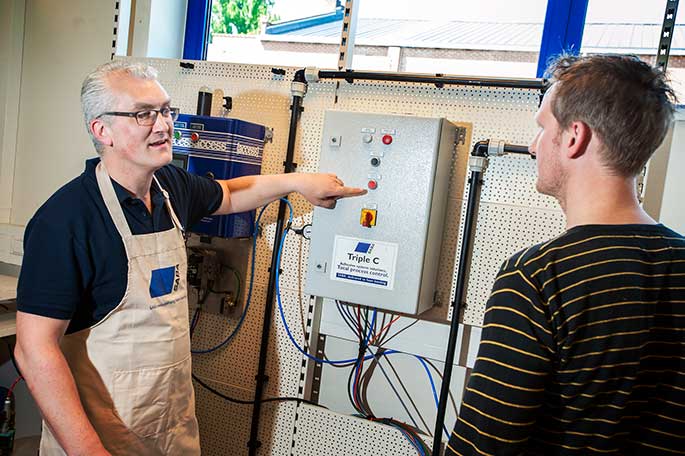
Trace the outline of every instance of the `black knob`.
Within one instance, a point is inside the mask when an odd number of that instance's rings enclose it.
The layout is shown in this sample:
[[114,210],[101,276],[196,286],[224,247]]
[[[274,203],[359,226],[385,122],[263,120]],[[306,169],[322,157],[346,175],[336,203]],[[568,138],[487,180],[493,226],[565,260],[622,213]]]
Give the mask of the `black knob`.
[[380,158],[376,157],[372,157],[370,162],[372,166],[376,167],[380,165]]

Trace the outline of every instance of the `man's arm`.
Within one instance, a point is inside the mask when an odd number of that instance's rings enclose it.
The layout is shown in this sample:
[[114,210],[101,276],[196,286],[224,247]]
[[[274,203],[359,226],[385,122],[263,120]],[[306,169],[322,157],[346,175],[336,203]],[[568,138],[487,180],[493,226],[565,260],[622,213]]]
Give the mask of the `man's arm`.
[[15,350],[16,359],[22,374],[51,431],[67,454],[72,455],[106,456],[111,455],[105,449],[86,415],[80,400],[72,374],[60,348],[59,343],[70,321],[39,316],[17,311],[17,340]]
[[486,307],[483,330],[476,363],[469,379],[456,423],[448,444],[447,455],[495,454],[504,456],[523,454],[534,429],[540,410],[544,403],[545,389],[554,360],[552,333],[537,291],[531,281],[518,269],[500,271]]
[[219,208],[214,214],[218,215],[243,212],[257,208],[288,194],[293,192],[297,192],[314,205],[329,208],[334,207],[337,200],[344,197],[359,196],[365,194],[366,190],[359,188],[346,187],[342,181],[332,174],[289,173],[289,174],[245,176],[228,180],[217,180],[223,190],[222,202]]

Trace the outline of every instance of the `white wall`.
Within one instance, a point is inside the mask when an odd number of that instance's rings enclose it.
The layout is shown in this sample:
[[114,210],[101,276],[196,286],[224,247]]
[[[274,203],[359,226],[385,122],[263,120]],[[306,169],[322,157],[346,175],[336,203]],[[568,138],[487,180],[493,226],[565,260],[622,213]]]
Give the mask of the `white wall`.
[[[81,82],[88,72],[111,58],[116,0],[70,0],[66,9],[63,3],[50,0],[0,0],[0,116],[0,261],[20,264],[23,227],[42,203],[57,189],[82,172],[85,159],[96,155],[83,125],[79,98]],[[133,24],[132,46],[144,44],[143,56],[169,57],[178,58],[182,56],[187,0],[137,0],[136,11],[131,11],[131,0],[120,1],[118,44],[128,43],[129,17],[139,21]]]
[[0,0],[0,62],[3,62],[0,66],[0,223],[8,223],[10,219],[14,166],[17,136],[19,104],[19,95],[21,83],[22,57],[24,26],[24,0]]
[[681,234],[685,234],[685,212],[684,208],[685,196],[685,179],[683,175],[685,172],[685,110],[680,110],[677,115],[673,133],[672,145],[670,151],[662,201],[661,206],[660,221]]
[[54,191],[83,170],[85,159],[95,154],[83,124],[79,100],[81,82],[86,74],[100,64],[109,60],[112,52],[114,9],[114,0],[70,0],[68,9],[63,3],[52,0],[26,0],[25,23],[18,131],[10,223],[24,226],[36,210]]
[[138,57],[169,58],[182,59],[185,28],[185,21],[187,9],[187,0],[136,0],[135,5],[133,34],[131,38],[131,55]]

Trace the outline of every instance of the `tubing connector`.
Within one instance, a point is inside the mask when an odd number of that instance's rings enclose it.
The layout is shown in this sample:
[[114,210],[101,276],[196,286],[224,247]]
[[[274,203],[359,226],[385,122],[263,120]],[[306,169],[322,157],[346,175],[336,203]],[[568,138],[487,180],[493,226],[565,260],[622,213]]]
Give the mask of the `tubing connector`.
[[320,78],[319,77],[319,68],[315,67],[306,67],[304,70],[305,78],[306,82],[310,83],[315,82],[313,83],[319,82]]
[[486,151],[488,157],[494,157],[501,156],[505,154],[505,141],[502,140],[490,139],[488,144],[487,153]]
[[301,69],[296,71],[291,85],[291,92],[292,96],[296,96],[302,98],[304,97],[307,91],[307,83],[305,79],[305,69]]
[[472,171],[477,171],[483,173],[487,167],[488,161],[488,157],[478,156],[474,156],[472,155],[469,159],[469,171],[474,172]]
[[475,143],[471,152],[471,156],[474,157],[487,157],[487,152],[489,145],[489,140],[482,140]]

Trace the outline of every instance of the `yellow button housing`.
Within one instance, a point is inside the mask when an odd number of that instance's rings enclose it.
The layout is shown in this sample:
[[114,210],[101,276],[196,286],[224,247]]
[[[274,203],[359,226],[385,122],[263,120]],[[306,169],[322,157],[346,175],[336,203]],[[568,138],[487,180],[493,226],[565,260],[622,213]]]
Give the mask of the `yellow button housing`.
[[370,228],[376,225],[377,213],[376,209],[367,209],[365,208],[361,210],[360,223],[362,226]]

